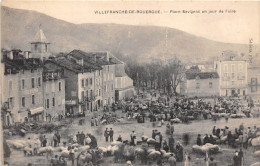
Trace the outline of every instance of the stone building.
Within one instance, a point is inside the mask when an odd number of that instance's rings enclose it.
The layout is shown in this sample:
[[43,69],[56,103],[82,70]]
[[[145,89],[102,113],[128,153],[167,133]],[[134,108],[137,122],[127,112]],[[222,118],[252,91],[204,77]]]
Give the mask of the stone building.
[[235,59],[234,57],[230,57],[225,59],[215,61],[214,64],[214,70],[219,74],[220,80],[220,95],[223,96],[232,96],[236,95],[241,96],[246,96],[247,94],[247,84],[248,86],[247,79],[247,73],[248,75],[247,68],[247,63],[245,60]]
[[180,84],[180,94],[185,95],[186,95],[189,97],[196,97],[194,96],[201,97],[208,97],[219,96],[219,76],[217,72],[201,72],[199,69],[195,70],[191,69],[187,71],[186,72],[182,82]]
[[35,121],[43,121],[43,98],[42,75],[42,61],[37,58],[29,58],[29,55],[25,56],[24,54],[30,54],[27,52],[22,54],[22,50],[12,50],[3,52],[2,67],[2,103],[7,103],[4,105],[7,105],[11,115],[11,117],[7,117],[7,124],[10,124],[10,121],[14,122]]
[[44,115],[45,121],[49,121],[60,120],[65,114],[65,81],[63,77],[63,73],[62,70],[55,70],[49,69],[45,67],[43,73],[43,84],[44,98],[43,96],[44,104]]

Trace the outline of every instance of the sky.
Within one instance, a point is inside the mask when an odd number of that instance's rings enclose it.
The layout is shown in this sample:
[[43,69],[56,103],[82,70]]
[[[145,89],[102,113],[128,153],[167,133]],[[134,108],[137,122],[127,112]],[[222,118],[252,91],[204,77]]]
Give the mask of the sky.
[[[127,1],[109,1],[105,2],[83,1],[65,1],[57,0],[53,1],[47,0],[41,1],[33,0],[3,0],[2,5],[14,8],[38,11],[47,15],[76,24],[87,23],[110,23],[136,25],[143,25],[164,26],[178,29],[195,35],[204,37],[213,40],[228,43],[235,43],[248,44],[250,39],[253,39],[254,44],[259,44],[260,28],[260,2],[190,2],[151,1],[147,2]],[[160,10],[160,14],[95,14],[95,11],[104,12],[110,10],[133,10],[137,13],[137,10]],[[199,13],[183,13],[183,10],[188,11],[193,10],[201,12]],[[216,13],[209,13],[210,9],[212,11],[216,10]],[[173,13],[173,11],[179,11],[182,13]],[[208,13],[201,13],[204,9]],[[223,13],[218,12],[222,9]]]

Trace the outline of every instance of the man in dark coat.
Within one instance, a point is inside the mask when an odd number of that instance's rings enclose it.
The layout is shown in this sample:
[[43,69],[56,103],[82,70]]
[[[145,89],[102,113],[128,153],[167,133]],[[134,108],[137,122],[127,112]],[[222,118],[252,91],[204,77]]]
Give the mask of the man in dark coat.
[[111,127],[109,132],[110,142],[113,142],[113,138],[114,132]]
[[173,137],[172,134],[169,138],[169,142],[168,140],[169,144],[169,148],[171,153],[175,152],[174,151],[174,142],[175,142]]
[[178,142],[176,146],[176,158],[178,162],[182,162],[183,160],[183,149],[182,145]]
[[200,146],[202,145],[201,135],[199,134],[198,133],[197,140],[197,145]]
[[104,135],[106,142],[108,142],[109,132],[107,127],[105,131],[104,130]]

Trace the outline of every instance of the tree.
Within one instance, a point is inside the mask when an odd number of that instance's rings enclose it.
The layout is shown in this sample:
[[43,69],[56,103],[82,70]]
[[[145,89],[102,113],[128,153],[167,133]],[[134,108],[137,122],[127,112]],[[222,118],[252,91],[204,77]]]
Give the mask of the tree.
[[176,95],[177,93],[176,91],[177,87],[183,79],[184,75],[186,70],[184,65],[181,62],[181,61],[176,58],[175,58],[171,60],[170,59],[168,66],[169,64],[169,69],[171,72],[170,76],[171,82],[171,86],[174,94]]

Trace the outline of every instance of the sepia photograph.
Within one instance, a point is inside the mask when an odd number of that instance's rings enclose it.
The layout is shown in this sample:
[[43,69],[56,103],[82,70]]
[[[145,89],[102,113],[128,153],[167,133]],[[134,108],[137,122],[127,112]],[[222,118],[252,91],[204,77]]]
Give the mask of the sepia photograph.
[[1,132],[0,143],[1,165],[6,166],[260,166],[260,1],[254,1],[132,1],[41,0],[1,0]]

